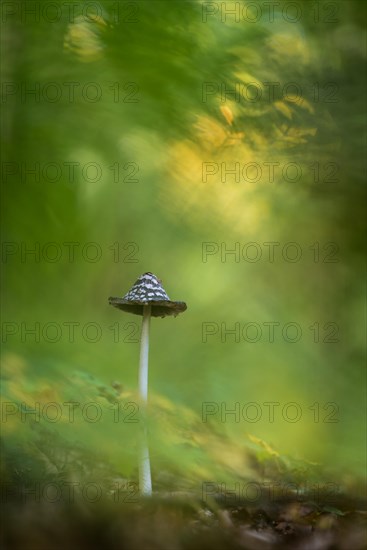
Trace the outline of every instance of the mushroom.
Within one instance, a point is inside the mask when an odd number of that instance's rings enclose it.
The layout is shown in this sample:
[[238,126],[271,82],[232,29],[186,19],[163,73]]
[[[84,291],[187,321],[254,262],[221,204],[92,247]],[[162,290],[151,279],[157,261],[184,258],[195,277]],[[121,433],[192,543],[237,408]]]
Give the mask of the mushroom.
[[[176,316],[187,309],[186,302],[171,301],[163,288],[160,280],[152,272],[147,272],[140,276],[131,289],[123,298],[113,297],[109,297],[109,303],[115,307],[127,312],[143,316],[140,349],[139,378],[139,394],[142,404],[144,413],[147,402],[148,394],[148,367],[149,339],[150,317],[163,317],[171,315]],[[147,441],[147,430],[144,422],[143,434],[141,443],[139,465],[139,485],[141,494],[149,496],[152,494],[151,472],[150,467],[149,451]]]

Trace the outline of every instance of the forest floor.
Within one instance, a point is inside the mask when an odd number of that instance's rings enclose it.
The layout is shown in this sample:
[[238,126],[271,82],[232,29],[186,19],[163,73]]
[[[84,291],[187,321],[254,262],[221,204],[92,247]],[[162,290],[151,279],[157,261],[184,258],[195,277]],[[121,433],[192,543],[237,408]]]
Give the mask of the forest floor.
[[367,547],[367,504],[342,497],[332,505],[296,500],[274,501],[255,505],[243,502],[230,505],[220,502],[207,503],[188,494],[155,494],[152,498],[142,499],[129,503],[112,502],[91,504],[81,500],[73,503],[45,501],[28,492],[26,501],[16,498],[9,499],[2,514],[2,531],[1,540],[3,549],[40,550],[56,550],[67,548],[71,550],[109,549],[114,550],[228,550],[232,549],[263,550],[281,549],[304,550],[361,550]]

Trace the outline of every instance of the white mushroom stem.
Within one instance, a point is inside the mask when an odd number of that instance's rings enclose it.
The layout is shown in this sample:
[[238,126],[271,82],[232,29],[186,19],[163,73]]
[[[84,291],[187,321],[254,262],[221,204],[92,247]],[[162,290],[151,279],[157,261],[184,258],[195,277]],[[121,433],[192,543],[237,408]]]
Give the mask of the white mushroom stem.
[[139,468],[139,486],[141,495],[150,496],[152,493],[152,488],[150,462],[149,453],[147,431],[145,420],[145,407],[147,403],[148,395],[148,367],[149,345],[149,334],[151,311],[151,305],[146,305],[143,310],[143,316],[141,338],[139,374],[139,394],[141,402],[142,412],[142,425],[140,445]]
[[148,367],[149,345],[149,331],[150,327],[151,307],[152,306],[148,305],[143,307],[143,316],[141,338],[140,356],[139,373],[139,394],[142,402],[145,404],[147,403],[148,393]]

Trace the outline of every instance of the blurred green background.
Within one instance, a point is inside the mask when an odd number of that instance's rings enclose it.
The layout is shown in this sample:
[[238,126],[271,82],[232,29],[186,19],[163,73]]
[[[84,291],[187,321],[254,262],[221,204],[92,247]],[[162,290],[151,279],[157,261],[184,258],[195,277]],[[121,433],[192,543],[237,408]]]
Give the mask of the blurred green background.
[[[123,296],[142,273],[150,270],[160,278],[171,299],[187,301],[188,311],[177,318],[152,319],[149,384],[151,404],[151,448],[153,483],[177,488],[200,487],[201,481],[277,476],[310,468],[317,463],[345,490],[356,486],[365,474],[365,375],[364,236],[365,156],[365,2],[277,2],[272,13],[264,2],[208,3],[196,1],[100,2],[61,2],[59,11],[48,2],[34,2],[37,12],[25,11],[24,3],[8,2],[3,11],[2,236],[2,354],[3,400],[17,404],[17,414],[5,408],[2,439],[11,458],[51,461],[58,472],[61,467],[60,448],[80,446],[82,455],[112,462],[120,475],[136,479],[136,423],[113,422],[110,408],[136,400],[140,319],[109,307],[108,296]],[[68,402],[97,402],[104,412],[100,421],[61,421],[21,422],[21,404]],[[204,402],[224,403],[230,409],[255,401],[263,414],[257,422],[212,414],[208,423],[201,422]],[[258,262],[224,253],[255,241],[263,253]],[[302,337],[291,344],[280,330],[290,321],[301,326]],[[289,402],[297,403],[303,415],[296,423],[285,419],[280,411]],[[296,263],[283,258],[283,246],[296,241],[303,255]],[[259,323],[263,333],[256,343],[242,336],[246,323]],[[227,328],[240,327],[239,341],[221,331],[222,322]],[[270,343],[265,322],[280,323]],[[273,262],[269,262],[267,242],[278,242]],[[240,178],[223,174],[237,163],[241,169]],[[271,423],[266,402],[279,402]],[[203,258],[204,243],[214,243],[214,253]],[[205,322],[217,331],[203,341]],[[265,163],[277,163],[271,182]],[[275,470],[260,465],[276,458]],[[245,182],[241,168],[252,163]],[[207,166],[216,174],[202,178]],[[225,7],[236,9],[235,15],[225,14]],[[34,326],[39,336],[25,333]],[[319,342],[315,336],[315,322],[319,327]],[[260,165],[259,177],[251,170]]]

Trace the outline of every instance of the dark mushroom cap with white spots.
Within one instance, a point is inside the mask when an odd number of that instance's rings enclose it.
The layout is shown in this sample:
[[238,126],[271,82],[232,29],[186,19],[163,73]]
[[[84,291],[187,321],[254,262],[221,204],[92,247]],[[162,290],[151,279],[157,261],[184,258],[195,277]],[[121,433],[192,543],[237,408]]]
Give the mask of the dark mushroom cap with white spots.
[[134,284],[130,291],[122,298],[114,297],[109,297],[109,303],[115,307],[124,311],[139,315],[143,315],[144,306],[151,305],[151,316],[156,317],[164,317],[170,315],[176,316],[180,313],[185,311],[187,307],[185,302],[171,301],[162,286],[161,282],[154,274],[147,272],[142,275]]

